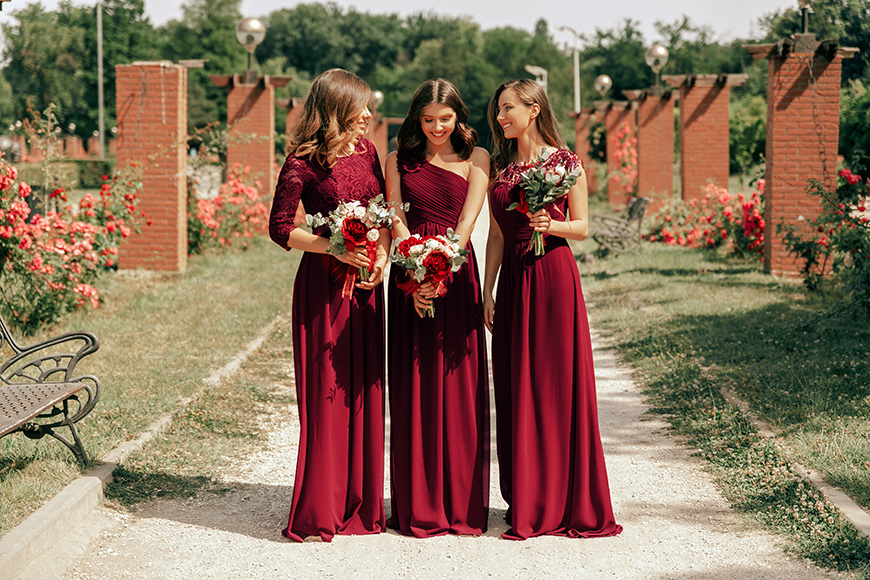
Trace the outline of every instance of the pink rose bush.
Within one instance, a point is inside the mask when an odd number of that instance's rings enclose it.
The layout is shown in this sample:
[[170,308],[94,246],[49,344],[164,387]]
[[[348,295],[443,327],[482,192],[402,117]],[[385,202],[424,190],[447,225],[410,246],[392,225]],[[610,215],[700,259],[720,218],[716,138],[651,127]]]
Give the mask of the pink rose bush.
[[77,203],[68,203],[64,189],[55,189],[46,196],[54,208],[42,214],[32,213],[28,200],[33,194],[31,187],[18,179],[17,169],[0,159],[0,299],[4,317],[25,332],[31,332],[41,325],[52,322],[68,310],[87,305],[96,308],[101,304],[97,287],[100,273],[116,266],[118,251],[121,240],[137,230],[141,215],[137,208],[137,193],[141,187],[135,166],[125,169],[112,178],[106,176],[98,195],[87,194]]
[[728,190],[711,184],[707,186],[702,197],[687,201],[672,199],[647,221],[647,231],[643,237],[648,241],[697,248],[726,248],[729,253],[737,255],[762,255],[765,226],[763,215],[763,203],[764,181],[759,179],[757,190],[748,195],[742,193],[732,194]]
[[227,181],[220,187],[218,195],[210,199],[197,198],[193,188],[189,187],[188,204],[188,250],[190,254],[201,253],[209,248],[229,247],[240,242],[243,247],[247,246],[248,240],[256,234],[264,231],[268,223],[269,206],[266,197],[260,194],[261,185],[250,177],[250,167],[243,167],[236,163],[228,172]]

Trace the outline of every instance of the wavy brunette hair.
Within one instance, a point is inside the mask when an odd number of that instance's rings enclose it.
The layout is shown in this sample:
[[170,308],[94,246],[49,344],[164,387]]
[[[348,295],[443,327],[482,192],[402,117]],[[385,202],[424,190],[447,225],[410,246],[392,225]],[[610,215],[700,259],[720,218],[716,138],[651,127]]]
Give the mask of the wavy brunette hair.
[[498,112],[498,102],[501,94],[508,89],[513,90],[521,102],[527,106],[538,105],[541,110],[535,120],[537,131],[547,145],[558,148],[567,147],[559,130],[556,118],[546,94],[542,88],[534,81],[530,79],[520,79],[503,83],[497,88],[488,105],[487,117],[492,133],[494,144],[492,156],[495,162],[495,171],[501,171],[512,161],[517,152],[517,139],[506,139],[501,125],[497,122]]
[[356,136],[358,118],[370,103],[372,98],[372,93],[367,83],[354,74],[339,68],[335,68],[326,71],[318,76],[313,82],[303,106],[303,110],[287,149],[288,155],[306,156],[329,168],[335,165],[341,153],[345,152]]
[[414,157],[425,157],[427,140],[421,126],[421,120],[423,109],[432,104],[441,104],[451,108],[456,113],[456,121],[454,129],[450,136],[451,145],[462,161],[470,157],[478,138],[477,131],[468,125],[468,109],[462,100],[456,87],[445,79],[437,78],[425,81],[418,88],[412,97],[408,112],[398,132],[397,141],[399,152],[406,152]]

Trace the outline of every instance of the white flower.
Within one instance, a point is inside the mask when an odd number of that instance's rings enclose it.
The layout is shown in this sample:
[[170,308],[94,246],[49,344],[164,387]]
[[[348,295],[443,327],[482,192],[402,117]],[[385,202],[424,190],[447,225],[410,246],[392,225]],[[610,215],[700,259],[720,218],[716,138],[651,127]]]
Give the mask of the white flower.
[[353,207],[353,214],[356,218],[361,220],[365,218],[366,216],[367,210],[363,207],[358,205],[355,207]]

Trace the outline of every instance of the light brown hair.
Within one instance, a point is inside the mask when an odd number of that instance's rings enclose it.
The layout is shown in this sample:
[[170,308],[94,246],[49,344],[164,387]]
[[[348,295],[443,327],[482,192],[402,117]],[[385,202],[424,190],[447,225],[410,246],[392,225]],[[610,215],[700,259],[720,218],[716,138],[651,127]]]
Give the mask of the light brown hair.
[[302,113],[287,148],[288,155],[306,156],[312,158],[325,167],[334,167],[340,154],[346,151],[356,135],[358,119],[370,102],[373,95],[367,83],[354,74],[339,68],[335,68],[326,71],[317,77],[312,84],[304,104]]
[[508,89],[513,90],[521,102],[526,106],[539,105],[540,112],[535,119],[536,128],[541,137],[546,144],[553,147],[562,148],[567,146],[558,128],[558,124],[547,95],[537,82],[530,79],[520,79],[503,83],[496,90],[488,105],[487,117],[492,133],[494,144],[492,156],[494,160],[494,171],[501,171],[513,160],[517,152],[517,139],[506,139],[502,127],[497,121],[498,113],[498,102],[501,94]]

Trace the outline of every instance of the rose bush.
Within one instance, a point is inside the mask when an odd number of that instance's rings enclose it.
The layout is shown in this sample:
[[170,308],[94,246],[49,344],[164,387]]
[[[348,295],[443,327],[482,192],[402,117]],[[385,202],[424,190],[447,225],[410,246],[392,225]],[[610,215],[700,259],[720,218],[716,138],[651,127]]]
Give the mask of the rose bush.
[[644,237],[647,241],[698,248],[714,248],[725,247],[730,254],[743,255],[762,255],[765,225],[763,214],[764,180],[759,180],[757,189],[748,196],[742,193],[735,194],[711,184],[707,186],[702,197],[687,201],[672,199],[648,220]]
[[100,298],[95,284],[101,272],[116,266],[118,248],[121,240],[137,229],[142,216],[137,209],[137,192],[142,187],[135,167],[126,168],[110,179],[107,175],[97,197],[87,193],[78,203],[67,203],[67,194],[63,188],[56,188],[49,194],[58,210],[49,210],[45,215],[32,213],[27,201],[32,192],[30,186],[19,180],[17,169],[0,159],[0,296],[4,315],[10,323],[29,334],[41,325],[52,322],[68,310],[88,304],[95,308],[99,306]]
[[228,171],[227,180],[220,188],[217,196],[210,199],[198,198],[193,187],[188,186],[188,250],[190,254],[201,253],[210,248],[228,247],[240,241],[245,247],[248,240],[258,232],[264,231],[268,222],[269,208],[260,192],[260,183],[250,178],[250,168],[236,164]]

